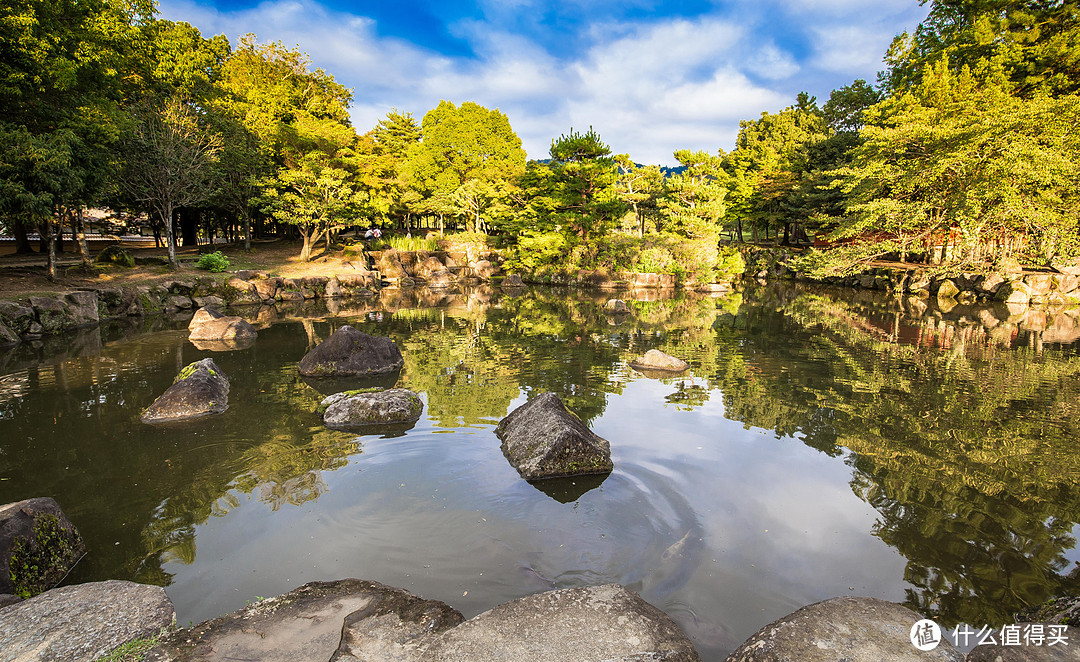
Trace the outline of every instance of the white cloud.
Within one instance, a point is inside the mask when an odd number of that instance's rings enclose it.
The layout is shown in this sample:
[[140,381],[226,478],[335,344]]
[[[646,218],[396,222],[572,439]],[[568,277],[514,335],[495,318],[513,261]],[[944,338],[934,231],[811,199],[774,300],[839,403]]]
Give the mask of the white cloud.
[[[165,18],[190,21],[206,35],[223,33],[231,39],[252,31],[263,41],[279,40],[310,53],[314,63],[354,90],[353,122],[361,132],[371,127],[392,108],[412,112],[419,119],[442,99],[476,102],[506,112],[531,158],[545,158],[552,139],[570,130],[593,126],[616,152],[626,152],[639,162],[673,163],[672,152],[679,148],[732,149],[739,121],[792,104],[796,92],[810,85],[810,92],[827,98],[828,90],[858,77],[872,79],[891,35],[916,24],[893,25],[887,20],[890,13],[912,14],[907,0],[887,0],[886,18],[841,23],[842,17],[871,7],[861,0],[810,0],[739,5],[725,17],[675,18],[582,25],[577,40],[586,44],[576,53],[553,53],[524,32],[500,28],[483,20],[460,21],[452,26],[453,35],[467,42],[476,57],[446,56],[404,40],[380,36],[372,19],[326,8],[314,0],[267,0],[252,8],[225,12],[206,7],[191,0],[163,0],[160,11]],[[784,27],[802,34],[810,55],[798,56],[768,32],[781,15],[799,15]],[[489,18],[500,12],[488,7]]]

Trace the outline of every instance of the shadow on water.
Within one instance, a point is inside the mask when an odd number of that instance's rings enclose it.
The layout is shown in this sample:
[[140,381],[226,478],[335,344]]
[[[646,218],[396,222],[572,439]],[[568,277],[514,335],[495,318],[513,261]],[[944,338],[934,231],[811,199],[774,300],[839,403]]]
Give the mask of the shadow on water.
[[595,474],[575,477],[544,479],[546,480],[529,481],[530,485],[560,503],[566,504],[578,501],[584,494],[601,486],[610,474]]

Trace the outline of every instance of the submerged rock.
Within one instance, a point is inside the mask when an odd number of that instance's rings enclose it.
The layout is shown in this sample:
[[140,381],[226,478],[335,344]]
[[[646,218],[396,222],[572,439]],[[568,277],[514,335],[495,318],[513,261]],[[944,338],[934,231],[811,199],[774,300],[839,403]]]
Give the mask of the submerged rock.
[[325,425],[332,428],[347,428],[377,425],[389,425],[413,423],[419,419],[423,410],[423,402],[414,391],[396,388],[374,392],[364,392],[348,391],[331,395],[323,400],[320,404]]
[[604,304],[604,312],[618,314],[631,312],[629,307],[622,299],[610,299]]
[[460,613],[441,602],[424,600],[405,591],[375,582],[353,579],[328,582],[312,582],[283,595],[258,602],[232,613],[170,634],[143,658],[148,662],[173,662],[203,660],[258,660],[262,662],[326,662],[332,658],[337,662],[356,660],[414,660],[413,651],[443,630],[464,620]]
[[500,605],[444,633],[429,646],[420,659],[424,662],[478,662],[485,661],[544,662],[563,660],[581,662],[664,660],[670,662],[692,662],[701,660],[692,644],[668,616],[618,584],[551,591],[518,599]]
[[39,497],[0,506],[0,594],[11,594],[27,598],[47,590],[58,584],[85,553],[85,544],[81,535],[53,498]]
[[681,372],[686,370],[690,366],[687,362],[656,349],[650,349],[641,357],[630,362],[630,366],[639,370],[645,370],[673,372]]
[[145,585],[124,581],[111,580],[57,588],[0,610],[0,660],[36,661],[93,662],[119,646],[135,639],[151,637],[172,625],[175,615],[173,605],[161,587]]
[[746,641],[727,658],[727,662],[778,662],[792,660],[803,662],[834,662],[841,659],[850,662],[894,662],[936,660],[962,662],[965,658],[944,637],[937,648],[923,653],[911,644],[910,633],[912,628],[922,617],[913,611],[897,604],[874,598],[860,597],[838,597],[806,606],[764,627]]
[[500,421],[495,432],[502,442],[501,447],[509,462],[527,480],[591,474],[609,473],[613,468],[610,456],[610,443],[587,428],[577,416],[567,410],[557,395],[545,392],[516,409]]
[[143,412],[140,420],[145,423],[152,423],[176,421],[224,412],[228,407],[229,382],[227,377],[212,359],[207,358],[188,365],[178,374],[173,384]]
[[347,325],[341,327],[302,358],[299,364],[300,375],[315,377],[367,376],[393,372],[402,368],[404,361],[400,351],[394,342],[387,338],[371,336]]

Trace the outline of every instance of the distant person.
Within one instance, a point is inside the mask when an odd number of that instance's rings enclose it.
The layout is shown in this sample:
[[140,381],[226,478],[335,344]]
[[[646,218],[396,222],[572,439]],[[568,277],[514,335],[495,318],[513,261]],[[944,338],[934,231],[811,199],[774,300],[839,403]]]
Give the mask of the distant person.
[[376,227],[373,231],[373,237],[376,239],[380,239],[382,235],[381,230],[381,229]]
[[372,228],[368,228],[364,234],[363,238],[365,239],[363,240],[370,240],[375,236],[374,231]]

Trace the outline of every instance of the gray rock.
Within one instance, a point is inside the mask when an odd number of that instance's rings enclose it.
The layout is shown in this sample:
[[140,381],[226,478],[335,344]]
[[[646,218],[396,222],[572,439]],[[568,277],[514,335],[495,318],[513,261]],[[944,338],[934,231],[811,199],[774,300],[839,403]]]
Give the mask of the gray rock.
[[1031,297],[1031,291],[1023,281],[1017,280],[1004,283],[1000,286],[995,294],[995,300],[1001,301],[1010,304],[1025,304],[1029,302]]
[[161,587],[145,585],[124,581],[111,580],[57,588],[0,610],[0,662],[92,662],[131,640],[154,636],[172,625],[175,615],[173,605]]
[[187,295],[179,294],[168,296],[165,304],[167,308],[173,311],[190,309],[194,307],[193,301]]
[[235,274],[236,278],[246,281],[250,281],[267,279],[269,275],[268,272],[261,270],[238,270]]
[[21,602],[23,599],[20,597],[12,594],[0,593],[0,609],[16,603]]
[[543,393],[516,409],[500,421],[495,432],[501,442],[501,448],[511,465],[528,480],[580,475],[610,473],[613,468],[610,456],[610,443],[589,430],[577,416],[567,410],[560,399],[554,393]]
[[173,384],[143,412],[140,420],[145,423],[152,423],[176,421],[224,412],[228,407],[229,383],[227,377],[212,359],[207,358],[188,365],[178,374]]
[[79,532],[69,520],[55,500],[47,497],[39,497],[0,506],[0,593],[9,593],[25,598],[41,593],[58,584],[85,553],[85,544]]
[[42,332],[48,334],[54,334],[75,328],[74,318],[69,314],[65,305],[59,300],[48,297],[30,297],[29,301],[42,328]]
[[4,321],[0,318],[0,347],[21,343],[21,339],[19,335],[12,331]]
[[403,590],[383,587],[367,606],[347,616],[344,621],[339,646],[329,662],[413,662],[419,659],[420,653],[445,631],[465,621],[461,613],[442,602],[422,599]]
[[235,341],[254,340],[257,336],[257,332],[253,326],[241,317],[231,316],[217,318],[198,325],[189,332],[189,340],[196,341],[237,340]]
[[31,326],[37,323],[36,315],[32,307],[22,305],[12,302],[0,301],[0,321],[2,321],[15,333],[19,335],[30,333]]
[[110,245],[101,251],[94,259],[95,263],[104,264],[112,264],[128,268],[133,268],[136,264],[134,259],[129,251],[117,245]]
[[90,291],[76,291],[64,294],[64,301],[76,327],[87,327],[96,326],[99,322],[98,296],[96,292]]
[[641,357],[630,362],[630,366],[636,369],[646,371],[681,372],[686,370],[690,366],[687,362],[656,349],[650,349]]
[[200,308],[205,308],[209,307],[214,309],[219,310],[225,306],[225,302],[221,297],[214,295],[210,295],[208,296],[203,296],[193,297],[196,306]]
[[1029,274],[1024,278],[1024,282],[1029,288],[1031,295],[1045,295],[1050,292],[1054,284],[1053,274],[1046,273],[1042,274]]
[[470,265],[474,275],[482,280],[486,281],[498,273],[498,268],[492,264],[489,260],[482,259],[475,262]]
[[521,287],[525,285],[521,278],[520,274],[507,274],[501,283],[502,287]]
[[701,660],[690,642],[668,616],[618,584],[551,591],[518,599],[498,606],[446,632],[426,649],[420,659],[424,662],[547,662],[559,660],[579,662],[663,660],[671,662],[692,662]]
[[991,273],[983,278],[979,279],[975,286],[977,291],[985,295],[994,295],[1003,283],[1007,282],[1002,275],[995,273]]
[[402,368],[404,361],[399,349],[391,339],[368,335],[350,326],[346,325],[341,327],[328,338],[305,355],[299,363],[299,371],[301,375],[312,377],[369,376],[393,372]]
[[939,299],[946,298],[956,298],[961,290],[952,280],[946,279],[940,282],[936,295]]
[[377,392],[342,392],[328,396],[320,404],[325,426],[333,428],[349,428],[376,425],[391,425],[413,423],[419,419],[423,410],[423,402],[414,391],[396,388]]
[[342,291],[341,284],[338,278],[334,277],[327,282],[324,295],[328,298],[338,298],[342,297]]
[[[406,632],[419,622],[435,630],[460,620],[460,614],[440,603],[421,600],[404,591],[373,582],[353,579],[329,582],[312,582],[288,593],[253,604],[230,614],[170,634],[143,659],[147,662],[214,661],[257,660],[261,662],[327,662],[333,656],[341,660],[349,660],[349,655],[363,661],[365,652],[382,648],[396,652],[407,651],[410,643]],[[397,614],[398,620],[379,618],[387,614]]]
[[943,636],[941,645],[931,651],[921,652],[913,646],[910,639],[911,628],[923,617],[897,604],[867,597],[838,597],[806,606],[764,627],[746,641],[727,658],[727,662],[835,662],[840,659],[849,662],[894,662],[936,660],[960,662],[965,658]]
[[604,311],[608,313],[627,313],[631,312],[627,304],[622,299],[609,299],[604,306]]
[[281,279],[277,278],[266,278],[257,280],[252,283],[259,298],[263,301],[269,301],[274,299],[278,291]]

